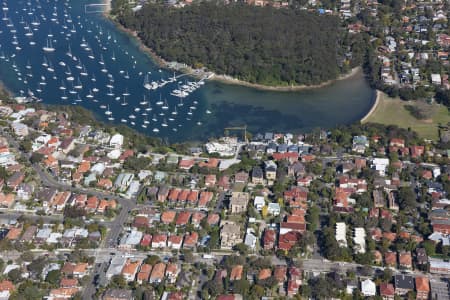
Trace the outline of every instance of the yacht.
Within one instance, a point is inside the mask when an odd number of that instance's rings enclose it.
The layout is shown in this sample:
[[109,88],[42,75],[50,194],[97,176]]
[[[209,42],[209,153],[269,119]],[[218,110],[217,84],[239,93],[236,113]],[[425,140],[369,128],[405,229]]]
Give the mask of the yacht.
[[164,110],[170,109],[169,108],[167,101],[168,100],[165,100],[163,105],[162,108]]
[[126,106],[129,104],[126,102],[125,95],[123,98],[123,102],[121,104],[122,106]]
[[54,52],[55,50],[55,48],[53,47],[51,39],[47,39],[47,43],[46,46],[43,47],[43,51],[46,52]]
[[142,100],[141,100],[139,104],[141,105],[145,105],[149,103],[148,102],[146,99],[146,96],[144,95]]

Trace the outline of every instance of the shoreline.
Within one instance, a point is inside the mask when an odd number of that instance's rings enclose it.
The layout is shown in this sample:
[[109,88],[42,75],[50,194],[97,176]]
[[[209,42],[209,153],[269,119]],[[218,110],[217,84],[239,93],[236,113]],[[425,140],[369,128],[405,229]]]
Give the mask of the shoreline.
[[231,84],[236,85],[248,87],[260,90],[270,91],[287,92],[297,91],[308,90],[316,89],[328,86],[336,82],[347,79],[351,78],[358,74],[362,71],[362,67],[359,66],[352,69],[349,73],[341,74],[338,78],[326,81],[319,84],[313,85],[304,85],[282,86],[269,86],[261,84],[253,83],[248,82],[237,79],[227,75],[218,75],[214,73],[211,79],[220,82],[227,84]]
[[360,123],[364,123],[374,112],[378,106],[380,102],[382,94],[382,92],[381,91],[377,89],[376,92],[376,98],[374,103],[372,107],[369,111],[360,121]]
[[[339,75],[336,79],[329,80],[316,85],[269,86],[240,80],[227,75],[219,75],[213,72],[207,72],[191,68],[189,65],[185,68],[175,69],[178,72],[198,78],[208,77],[208,80],[219,82],[226,84],[248,87],[260,90],[267,91],[288,92],[317,89],[328,86],[338,81],[349,79],[363,71],[361,66],[353,68],[349,73]],[[171,63],[167,61],[156,53],[149,47],[145,45],[139,37],[137,32],[130,29],[126,28],[114,19],[110,13],[111,7],[111,0],[103,0],[104,4],[107,4],[108,10],[103,13],[104,17],[111,21],[121,31],[135,38],[140,50],[149,55],[152,60],[160,67],[166,69],[175,70],[169,66]],[[212,76],[208,76],[208,74],[212,74]],[[178,64],[184,64],[182,63],[177,63]]]

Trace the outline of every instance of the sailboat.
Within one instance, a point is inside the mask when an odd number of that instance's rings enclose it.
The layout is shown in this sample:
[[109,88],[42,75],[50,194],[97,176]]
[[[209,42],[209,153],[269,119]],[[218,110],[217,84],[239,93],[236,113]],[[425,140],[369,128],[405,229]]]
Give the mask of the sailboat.
[[160,106],[164,104],[164,103],[161,98],[161,94],[160,93],[160,98],[158,102],[156,102],[156,105]]
[[169,108],[166,98],[162,107],[163,111],[164,110],[170,109]]
[[88,74],[85,66],[83,64],[82,69],[82,71],[80,73],[81,76],[88,76]]
[[113,50],[112,58],[111,58],[114,62],[116,59],[115,54]]
[[146,100],[146,96],[144,94],[143,98],[144,99],[140,101],[140,105],[145,105],[149,102]]
[[81,82],[79,78],[77,78],[77,84],[73,87],[76,89],[80,89],[80,91],[83,87]]
[[105,115],[112,115],[112,113],[109,109],[109,105],[108,104],[107,109],[105,112]]
[[126,102],[125,95],[123,98],[123,102],[121,104],[122,106],[126,106],[129,104]]
[[55,48],[53,47],[51,39],[47,39],[47,43],[46,46],[43,47],[43,51],[46,52],[54,52],[55,50]]
[[66,87],[63,80],[61,83],[61,86],[58,88],[61,90],[66,90]]

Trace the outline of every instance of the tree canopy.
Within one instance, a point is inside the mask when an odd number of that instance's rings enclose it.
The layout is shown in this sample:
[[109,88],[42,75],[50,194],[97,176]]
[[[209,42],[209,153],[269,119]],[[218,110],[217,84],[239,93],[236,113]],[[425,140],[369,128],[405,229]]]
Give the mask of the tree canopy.
[[341,70],[339,61],[343,51],[342,35],[339,17],[324,15],[293,9],[277,9],[270,7],[257,7],[236,3],[226,5],[208,2],[203,2],[181,8],[168,7],[161,4],[148,4],[134,14],[129,10],[117,10],[117,20],[125,27],[136,31],[144,43],[166,60],[182,62],[195,67],[205,67],[219,74],[230,75],[244,81],[268,85],[315,84],[334,79],[340,74]]

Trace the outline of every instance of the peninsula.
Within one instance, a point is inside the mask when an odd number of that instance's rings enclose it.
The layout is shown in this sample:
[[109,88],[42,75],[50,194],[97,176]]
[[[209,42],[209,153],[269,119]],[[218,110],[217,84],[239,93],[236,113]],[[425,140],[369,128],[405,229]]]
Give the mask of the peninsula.
[[300,10],[280,10],[270,7],[261,8],[240,4],[227,5],[214,3],[202,3],[181,8],[167,7],[161,4],[147,4],[135,13],[120,1],[113,1],[112,14],[118,23],[127,29],[134,32],[146,46],[165,61],[175,61],[184,63],[195,69],[206,69],[217,74],[215,78],[223,81],[259,87],[279,88],[283,90],[291,90],[297,87],[320,86],[333,81],[350,72],[352,68],[360,65],[362,60],[358,54],[351,56],[351,52],[362,45],[351,40],[355,39],[341,28],[339,18],[335,16],[314,14]]

